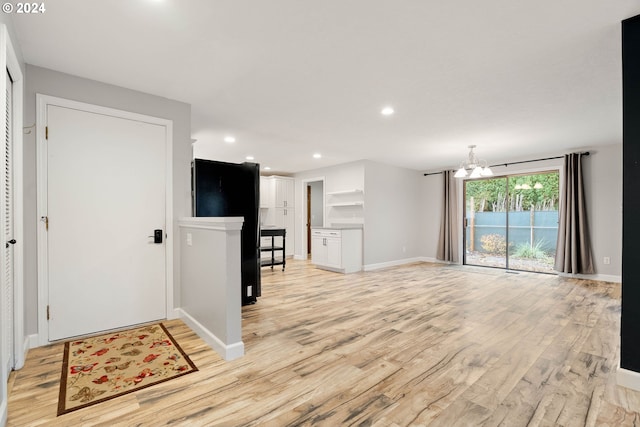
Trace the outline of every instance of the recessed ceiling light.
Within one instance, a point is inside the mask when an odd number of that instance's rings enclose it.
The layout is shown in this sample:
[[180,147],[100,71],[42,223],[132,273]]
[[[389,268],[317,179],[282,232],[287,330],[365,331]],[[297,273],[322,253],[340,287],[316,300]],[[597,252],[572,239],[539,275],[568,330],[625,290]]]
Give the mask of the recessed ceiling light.
[[246,156],[246,160],[254,160],[254,157],[252,156]]
[[318,159],[319,159],[323,156],[319,153],[314,153],[313,156],[313,158]]
[[388,106],[386,107],[385,107],[381,110],[381,114],[385,116],[389,116],[394,114],[394,110],[392,107]]
[[270,170],[272,169],[268,166],[266,166],[265,165],[264,170]]
[[228,143],[235,143],[236,141],[235,137],[231,136],[225,136],[224,139],[225,142]]

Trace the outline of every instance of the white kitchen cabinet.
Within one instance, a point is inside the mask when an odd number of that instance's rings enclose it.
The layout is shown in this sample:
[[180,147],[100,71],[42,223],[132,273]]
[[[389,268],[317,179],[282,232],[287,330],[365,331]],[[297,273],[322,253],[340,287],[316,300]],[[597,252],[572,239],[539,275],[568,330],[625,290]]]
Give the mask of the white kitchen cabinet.
[[276,227],[286,229],[286,251],[285,256],[293,256],[295,251],[295,204],[294,200],[295,190],[295,179],[287,177],[271,176],[266,177],[262,176],[260,180],[261,191],[260,204],[261,227]]
[[362,270],[362,228],[313,228],[311,233],[312,235],[312,263],[320,268],[343,273],[350,273]]
[[323,233],[312,231],[312,263],[321,268],[333,269],[337,269],[341,268],[341,241],[340,237],[332,236],[328,233]]
[[271,181],[268,177],[260,176],[260,208],[269,208],[270,204],[271,196]]
[[273,192],[274,207],[279,208],[294,208],[295,206],[294,200],[295,188],[295,182],[293,178],[277,177],[272,177],[272,184],[271,189]]
[[312,263],[318,266],[327,265],[327,253],[326,238],[322,236],[315,234],[312,229],[311,241],[311,245]]
[[338,269],[343,268],[342,255],[342,238],[339,237],[327,238],[327,266]]

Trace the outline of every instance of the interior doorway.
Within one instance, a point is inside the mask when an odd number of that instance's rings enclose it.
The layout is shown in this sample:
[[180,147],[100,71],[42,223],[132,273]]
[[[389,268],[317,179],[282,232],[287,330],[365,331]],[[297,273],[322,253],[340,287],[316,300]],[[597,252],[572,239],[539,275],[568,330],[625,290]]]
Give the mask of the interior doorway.
[[311,229],[314,227],[324,227],[324,212],[325,208],[324,197],[324,177],[302,181],[304,190],[304,223],[306,232],[303,234],[305,242],[302,246],[304,249],[303,259],[310,259],[311,255]]
[[527,174],[518,174],[475,180],[464,180],[464,259],[464,264],[526,271],[552,273],[555,255],[558,228],[559,180],[559,170]]

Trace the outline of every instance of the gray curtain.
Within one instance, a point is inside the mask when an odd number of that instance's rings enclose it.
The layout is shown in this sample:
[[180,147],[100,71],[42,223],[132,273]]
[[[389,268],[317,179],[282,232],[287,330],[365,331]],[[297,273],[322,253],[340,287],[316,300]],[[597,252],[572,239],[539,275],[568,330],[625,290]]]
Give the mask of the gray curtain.
[[575,274],[593,274],[594,271],[588,225],[582,174],[582,153],[573,153],[564,156],[564,184],[560,196],[560,207],[558,236],[554,269],[560,272]]
[[436,258],[440,260],[458,263],[458,213],[456,183],[451,171],[443,171],[444,189],[444,196],[439,239]]

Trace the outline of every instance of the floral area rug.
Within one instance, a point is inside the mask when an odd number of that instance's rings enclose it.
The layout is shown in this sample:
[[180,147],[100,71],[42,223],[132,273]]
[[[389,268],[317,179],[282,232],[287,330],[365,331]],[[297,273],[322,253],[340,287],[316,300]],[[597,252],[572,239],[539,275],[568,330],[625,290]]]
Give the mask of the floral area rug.
[[175,341],[162,323],[153,325],[84,339],[65,343],[58,408],[58,416],[175,378],[197,371],[197,368]]

